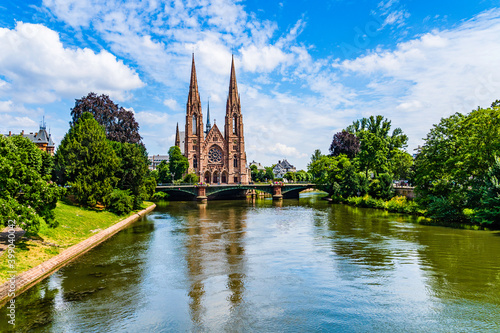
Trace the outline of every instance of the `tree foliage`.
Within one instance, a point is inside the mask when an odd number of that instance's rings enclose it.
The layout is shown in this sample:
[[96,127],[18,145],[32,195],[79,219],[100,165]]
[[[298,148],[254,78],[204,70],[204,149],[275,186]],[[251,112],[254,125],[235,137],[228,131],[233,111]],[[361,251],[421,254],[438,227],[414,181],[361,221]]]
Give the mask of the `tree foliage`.
[[156,170],[158,174],[158,180],[157,178],[158,183],[172,183],[172,178],[169,166],[169,163],[164,160],[162,161],[161,161]]
[[92,92],[85,97],[76,100],[75,105],[71,110],[72,121],[69,123],[73,127],[85,112],[91,113],[97,122],[105,128],[106,132],[106,137],[110,140],[123,143],[142,144],[142,139],[139,133],[139,125],[135,119],[134,113],[119,106],[112,101],[108,96],[103,94],[99,96]]
[[181,153],[180,148],[176,146],[171,146],[168,152],[169,156],[169,167],[170,171],[174,176],[174,180],[181,179],[183,175],[189,168],[189,163],[187,158]]
[[480,207],[477,212],[477,216],[475,217],[475,221],[481,223],[494,224],[499,227],[500,223],[500,158],[496,157],[493,165],[489,169],[484,181],[484,185],[480,189]]
[[370,170],[375,174],[392,172],[402,151],[407,147],[408,138],[399,127],[391,131],[391,121],[380,115],[355,120],[351,125],[347,127],[346,131],[356,135],[360,140],[360,152],[358,155],[360,168],[364,171],[367,176]]
[[69,130],[63,139],[55,155],[55,173],[58,183],[62,185],[68,185],[70,189],[70,193],[75,195],[76,200],[83,205],[94,206],[98,203],[103,203],[105,197],[111,194],[119,179],[115,175],[116,170],[120,167],[120,160],[117,156],[106,136],[104,129],[93,117],[90,113],[86,112],[79,119]]
[[[495,156],[500,156],[500,108],[495,106],[488,109],[479,108],[466,115],[458,113],[443,119],[431,129],[415,161],[415,183],[418,196],[421,203],[428,207],[432,215],[443,220],[456,221],[463,221],[468,219],[468,215],[464,213],[464,209],[474,209],[478,208],[487,201],[483,195],[489,190],[484,190],[484,186],[490,189],[495,187],[489,175],[490,169],[495,163]],[[442,208],[444,203],[449,209]]]
[[122,143],[111,141],[110,143],[120,161],[120,165],[115,172],[115,177],[118,178],[117,188],[128,192],[133,198],[133,208],[138,210],[143,200],[148,199],[152,195],[146,186],[146,182],[148,179],[148,161],[146,152],[143,146],[138,144]]
[[185,183],[194,184],[199,182],[199,178],[196,174],[192,173],[188,173],[182,180],[182,183]]
[[51,183],[49,174],[52,157],[41,150],[33,143],[29,139],[18,136],[6,137],[0,134],[0,211],[1,223],[7,226],[8,220],[13,220],[24,229],[32,233],[37,233],[43,220],[51,227],[58,226],[54,218],[54,211],[57,201],[65,190]]
[[344,130],[343,131],[336,133],[333,138],[329,151],[331,156],[338,156],[343,154],[350,158],[354,158],[360,151],[360,143],[359,139],[355,134],[347,132],[348,131]]

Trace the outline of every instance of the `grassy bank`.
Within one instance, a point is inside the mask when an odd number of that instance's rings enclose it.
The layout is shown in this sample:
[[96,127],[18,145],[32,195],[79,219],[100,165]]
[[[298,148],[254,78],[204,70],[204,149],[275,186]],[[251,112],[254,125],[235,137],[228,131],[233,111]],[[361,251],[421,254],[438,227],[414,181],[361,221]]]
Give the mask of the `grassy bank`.
[[[119,216],[111,212],[92,210],[73,205],[59,201],[54,212],[56,219],[59,223],[58,227],[53,229],[42,223],[40,230],[36,236],[31,236],[29,240],[21,240],[16,243],[16,270],[17,274],[24,272],[59,254],[65,249],[80,242],[93,235],[136,213],[138,211],[134,211],[126,215]],[[12,270],[8,267],[7,256],[4,250],[4,254],[0,258],[0,283],[5,283],[10,276],[7,272]],[[146,208],[153,204],[149,202],[144,202],[142,209]]]
[[454,223],[446,222],[426,217],[427,211],[421,207],[413,200],[409,200],[403,196],[396,196],[387,201],[386,200],[373,198],[368,195],[361,197],[349,197],[342,202],[349,205],[358,207],[371,208],[386,210],[390,212],[414,215],[419,216],[418,223],[427,225],[451,227],[453,228],[475,230],[492,230],[487,226],[470,223],[460,223],[458,222]]

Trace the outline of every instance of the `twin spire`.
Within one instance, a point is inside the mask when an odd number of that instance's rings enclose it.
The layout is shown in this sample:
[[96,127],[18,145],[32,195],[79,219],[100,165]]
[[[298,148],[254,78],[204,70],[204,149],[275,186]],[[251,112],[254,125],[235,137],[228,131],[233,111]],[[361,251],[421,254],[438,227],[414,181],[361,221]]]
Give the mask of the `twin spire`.
[[[189,94],[187,104],[188,108],[191,106],[200,105],[201,110],[201,103],[198,88],[196,72],[194,56],[194,52],[192,55],[192,64],[190,84],[189,90]],[[234,55],[232,55],[232,59],[230,79],[228,97],[227,102],[227,106],[239,104],[239,97],[236,78],[234,62]],[[207,135],[211,127],[210,120],[209,105],[208,101],[207,116],[206,131]],[[227,108],[227,112],[232,108]]]

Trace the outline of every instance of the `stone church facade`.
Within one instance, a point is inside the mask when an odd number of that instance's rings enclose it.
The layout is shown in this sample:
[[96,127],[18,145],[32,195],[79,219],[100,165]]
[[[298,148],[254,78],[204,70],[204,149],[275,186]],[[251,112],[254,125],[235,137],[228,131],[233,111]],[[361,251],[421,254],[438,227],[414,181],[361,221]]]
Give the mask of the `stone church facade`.
[[194,57],[193,54],[189,93],[186,108],[186,119],[184,137],[184,147],[181,147],[181,137],[177,125],[175,146],[179,146],[190,163],[188,172],[196,174],[202,182],[209,184],[247,184],[250,178],[247,166],[244,142],[243,120],[241,110],[240,97],[238,93],[234,63],[234,56],[232,60],[229,88],[226,106],[226,112],[224,128],[224,133],[221,132],[216,124],[210,125],[208,108],[206,131],[203,130],[203,117],[200,97],[198,89]]

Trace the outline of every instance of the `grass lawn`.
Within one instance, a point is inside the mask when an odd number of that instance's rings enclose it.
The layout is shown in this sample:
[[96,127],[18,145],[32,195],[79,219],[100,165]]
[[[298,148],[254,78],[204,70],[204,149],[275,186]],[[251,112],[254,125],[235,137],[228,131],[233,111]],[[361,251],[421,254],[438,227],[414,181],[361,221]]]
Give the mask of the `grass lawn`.
[[[134,211],[126,215],[120,216],[110,212],[87,209],[64,202],[59,201],[55,210],[55,216],[60,225],[55,228],[49,228],[44,222],[41,226],[37,236],[30,237],[34,240],[24,241],[24,240],[16,242],[16,270],[17,274],[24,272],[59,254],[65,249],[80,242],[93,235],[113,225],[138,211]],[[10,276],[7,272],[12,270],[8,266],[6,251],[0,258],[0,284],[6,282]],[[150,206],[154,203],[144,201],[141,210]],[[51,243],[59,246],[47,245],[42,243]]]

